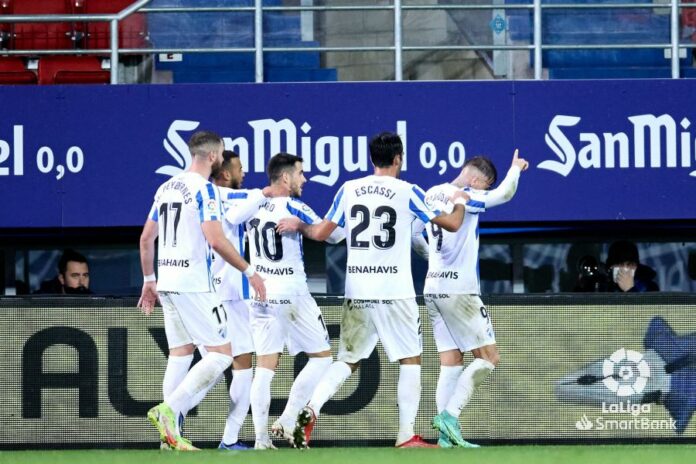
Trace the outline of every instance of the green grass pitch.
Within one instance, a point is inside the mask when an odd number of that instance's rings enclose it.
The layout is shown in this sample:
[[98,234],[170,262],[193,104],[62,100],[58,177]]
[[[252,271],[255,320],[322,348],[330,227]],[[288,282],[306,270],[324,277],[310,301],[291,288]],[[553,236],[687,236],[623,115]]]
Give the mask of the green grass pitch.
[[488,447],[475,450],[465,449],[420,449],[400,450],[389,448],[323,448],[299,451],[290,449],[267,451],[242,451],[222,452],[211,450],[190,453],[130,450],[27,451],[0,451],[0,464],[44,463],[53,464],[85,464],[89,463],[110,464],[155,464],[164,463],[187,464],[225,464],[229,463],[258,464],[365,464],[369,463],[388,464],[547,464],[595,464],[600,463],[623,464],[654,463],[683,463],[692,462],[696,452],[696,445],[628,445],[586,446],[502,446]]

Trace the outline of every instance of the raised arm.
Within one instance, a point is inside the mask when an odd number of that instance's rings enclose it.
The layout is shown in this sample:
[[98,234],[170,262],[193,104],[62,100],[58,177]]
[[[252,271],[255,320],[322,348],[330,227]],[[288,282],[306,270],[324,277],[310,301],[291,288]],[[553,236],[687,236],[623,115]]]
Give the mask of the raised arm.
[[494,189],[490,191],[482,193],[475,191],[468,192],[472,200],[484,203],[486,209],[506,203],[512,199],[516,192],[521,172],[525,171],[528,167],[528,162],[524,159],[518,156],[519,150],[515,149],[511,166],[502,182]]
[[266,300],[266,292],[263,280],[239,254],[235,248],[224,235],[221,222],[213,220],[202,222],[201,227],[204,235],[207,241],[216,253],[222,257],[228,263],[246,275],[251,285],[255,290],[257,298],[261,300]]

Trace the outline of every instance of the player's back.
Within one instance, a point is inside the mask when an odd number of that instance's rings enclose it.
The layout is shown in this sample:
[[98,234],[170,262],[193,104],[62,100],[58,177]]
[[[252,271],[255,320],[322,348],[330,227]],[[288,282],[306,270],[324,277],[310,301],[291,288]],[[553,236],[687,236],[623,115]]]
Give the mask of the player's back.
[[196,292],[205,292],[214,291],[211,268],[212,252],[204,236],[201,225],[205,220],[219,220],[221,214],[219,198],[216,187],[198,174],[191,172],[184,172],[172,178],[160,186],[155,197],[153,217],[158,223],[159,230],[158,251],[158,286],[158,291]]
[[306,204],[297,199],[288,197],[277,197],[267,199],[261,206],[253,218],[247,221],[246,226],[249,241],[251,265],[265,280],[267,295],[304,295],[309,293],[304,266],[303,255],[302,234],[296,233],[279,235],[276,229],[279,221],[284,218],[295,216],[300,218],[304,223],[313,224],[321,221],[318,217]]
[[[420,217],[426,223],[436,214],[428,211],[423,202],[424,192],[417,186],[393,177],[372,175],[367,177],[346,182],[337,196],[343,196],[342,203],[348,251],[345,294],[347,298],[362,299],[398,299],[411,298],[415,296],[411,271],[411,225],[416,217]],[[341,207],[335,203],[333,209]],[[328,216],[333,216],[331,210]]]
[[[479,294],[478,250],[479,244],[479,212],[485,211],[484,205],[474,200],[468,200],[466,208],[466,213],[462,224],[457,232],[449,232],[442,229],[432,222],[426,225],[429,247],[429,265],[424,290],[425,294]],[[454,209],[454,205],[449,198],[460,189],[450,183],[444,183],[430,188],[426,193],[425,202],[431,208],[436,209],[449,213]]]

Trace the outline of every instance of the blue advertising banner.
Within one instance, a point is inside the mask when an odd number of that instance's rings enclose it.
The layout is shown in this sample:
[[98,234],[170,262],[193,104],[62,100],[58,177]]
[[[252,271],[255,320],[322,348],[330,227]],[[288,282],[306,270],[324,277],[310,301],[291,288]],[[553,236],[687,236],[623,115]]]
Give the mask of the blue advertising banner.
[[240,153],[246,171],[245,188],[266,185],[265,166],[270,156],[281,150],[302,155],[308,180],[302,198],[322,216],[342,182],[372,172],[367,146],[370,136],[384,130],[399,132],[405,142],[406,162],[403,178],[425,188],[454,179],[467,158],[484,153],[495,162],[501,179],[508,169],[515,147],[530,162],[513,203],[489,211],[484,218],[488,223],[688,219],[696,219],[696,127],[696,82],[689,80],[632,81],[454,82],[98,86],[0,87],[0,190],[3,200],[0,228],[133,226],[143,224],[156,188],[170,176],[186,169],[191,161],[185,143],[195,130],[215,130],[225,138],[226,147]]

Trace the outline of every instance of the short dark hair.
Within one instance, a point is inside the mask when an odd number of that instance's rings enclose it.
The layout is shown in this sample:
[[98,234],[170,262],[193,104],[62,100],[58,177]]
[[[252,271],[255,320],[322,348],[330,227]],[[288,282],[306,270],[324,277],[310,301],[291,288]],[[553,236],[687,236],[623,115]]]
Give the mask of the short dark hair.
[[374,136],[371,140],[369,145],[371,160],[375,167],[387,167],[393,164],[394,159],[398,155],[403,155],[403,144],[398,134],[384,131]]
[[269,161],[267,167],[267,174],[270,182],[272,183],[281,178],[283,172],[290,170],[292,170],[297,162],[302,162],[303,160],[301,157],[284,152],[280,152],[272,157]]
[[76,262],[83,263],[87,264],[87,259],[81,254],[71,249],[65,249],[58,263],[58,270],[60,274],[65,275],[67,268],[68,262]]
[[239,154],[233,151],[229,150],[224,150],[222,154],[223,158],[223,163],[222,161],[221,167],[215,174],[216,174],[215,178],[218,179],[221,177],[223,172],[229,168],[232,159],[239,158]]
[[469,159],[465,162],[464,167],[470,166],[478,170],[486,177],[490,180],[490,185],[492,186],[496,183],[497,179],[497,171],[494,165],[490,159],[484,156],[476,156]]
[[219,146],[223,144],[223,140],[217,133],[210,131],[198,131],[193,134],[189,140],[188,146],[192,156],[201,155],[205,155],[209,153]]
[[639,254],[637,246],[633,242],[626,240],[620,240],[612,243],[609,248],[608,255],[605,267],[610,268],[615,265],[628,262],[639,264]]

